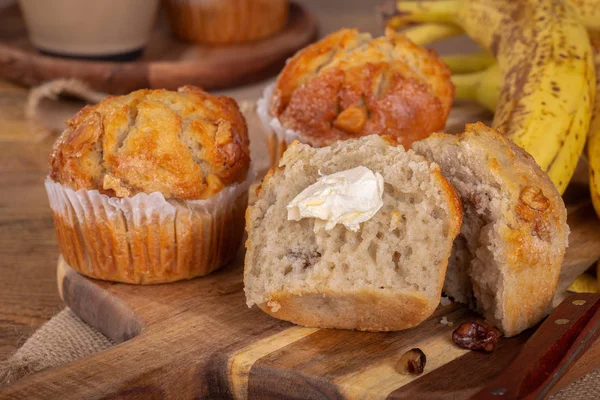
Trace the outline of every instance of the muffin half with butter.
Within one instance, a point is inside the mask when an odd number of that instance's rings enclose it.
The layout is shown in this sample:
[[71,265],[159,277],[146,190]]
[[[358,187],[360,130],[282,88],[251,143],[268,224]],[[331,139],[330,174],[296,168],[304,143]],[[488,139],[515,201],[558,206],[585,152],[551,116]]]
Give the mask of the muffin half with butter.
[[309,327],[386,331],[407,329],[420,323],[431,315],[439,303],[451,249],[462,223],[461,202],[455,190],[441,173],[440,167],[420,156],[377,135],[337,142],[328,147],[316,148],[296,142],[292,143],[281,159],[280,166],[271,170],[264,179],[256,201],[247,211],[247,233],[244,279],[247,306],[256,305],[274,317]]
[[50,173],[45,183],[51,206],[60,249],[67,263],[82,274],[98,279],[141,284],[162,283],[205,275],[225,264],[234,256],[242,240],[248,187],[251,183],[249,145],[246,123],[234,99],[211,95],[193,86],[185,86],[176,91],[158,90],[139,90],[124,96],[110,97],[95,105],[85,107],[67,122],[68,127],[55,144],[50,159]]
[[389,29],[383,37],[373,38],[368,34],[345,28],[330,35],[318,42],[302,50],[289,60],[274,84],[266,89],[262,99],[258,101],[257,110],[268,132],[267,143],[271,154],[272,164],[276,165],[287,145],[295,140],[317,147],[327,146],[338,140],[343,140],[375,134],[391,136],[406,148],[410,148],[412,143],[444,128],[452,104],[454,90],[449,69],[433,50],[429,50],[416,45],[402,35]]

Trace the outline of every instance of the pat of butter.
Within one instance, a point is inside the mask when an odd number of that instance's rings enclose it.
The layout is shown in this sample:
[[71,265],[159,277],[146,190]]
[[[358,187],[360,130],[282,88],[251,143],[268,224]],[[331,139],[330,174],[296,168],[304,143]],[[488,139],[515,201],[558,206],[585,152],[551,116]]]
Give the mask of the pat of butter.
[[361,228],[359,224],[372,218],[383,205],[384,181],[382,175],[363,166],[338,172],[330,175],[321,176],[316,182],[305,189],[299,194],[287,205],[288,219],[297,221],[303,218],[316,218],[315,225],[315,233],[323,228],[330,230],[337,224],[342,224],[348,229],[355,232]]

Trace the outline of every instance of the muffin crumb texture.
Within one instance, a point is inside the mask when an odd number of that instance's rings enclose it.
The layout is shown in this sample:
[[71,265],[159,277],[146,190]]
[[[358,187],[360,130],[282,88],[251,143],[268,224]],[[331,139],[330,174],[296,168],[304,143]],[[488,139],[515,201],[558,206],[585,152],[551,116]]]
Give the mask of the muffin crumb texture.
[[[444,276],[453,240],[460,230],[462,214],[460,202],[454,190],[441,174],[438,166],[431,164],[411,150],[405,151],[402,146],[393,146],[382,137],[372,136],[339,142],[327,147],[315,148],[297,142],[291,145],[282,158],[280,167],[271,171],[264,180],[257,201],[246,212],[247,247],[244,275],[245,292],[248,306],[255,304],[274,317],[313,327],[384,331],[405,329],[416,325],[431,315],[439,303]],[[330,230],[314,230],[317,218],[306,218],[296,221],[287,219],[287,206],[299,193],[319,179],[320,175],[328,175],[361,165],[383,176],[383,205],[371,218],[361,223],[358,231],[353,231],[338,223]]]
[[67,122],[67,128],[55,144],[50,159],[50,178],[73,189],[97,190],[109,196],[128,197],[140,193],[160,192],[166,197],[190,200],[210,198],[226,186],[245,180],[249,165],[249,146],[246,122],[234,100],[228,97],[211,95],[194,86],[184,86],[177,91],[159,90],[139,90],[124,96],[109,97],[98,104],[85,107]]

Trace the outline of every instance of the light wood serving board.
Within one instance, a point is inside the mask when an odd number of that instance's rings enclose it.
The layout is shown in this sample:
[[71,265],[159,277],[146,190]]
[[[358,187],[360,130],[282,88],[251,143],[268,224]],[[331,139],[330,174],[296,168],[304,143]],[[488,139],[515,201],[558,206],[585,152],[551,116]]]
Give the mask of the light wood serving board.
[[[228,266],[207,277],[178,283],[145,287],[96,281],[80,276],[60,259],[58,267],[58,285],[62,299],[76,314],[119,344],[110,349],[67,365],[32,375],[7,388],[0,397],[82,399],[117,398],[296,399],[465,399],[487,384],[505,368],[533,332],[533,328],[514,338],[501,339],[495,353],[488,354],[463,350],[451,343],[452,327],[440,324],[440,317],[445,316],[456,325],[463,321],[477,319],[476,315],[455,304],[439,308],[431,318],[417,328],[395,333],[371,333],[303,328],[272,318],[256,308],[248,309],[245,304],[242,277],[243,253]],[[563,286],[600,257],[600,225],[586,196],[584,186],[574,183],[566,197],[569,201],[569,222],[572,232],[561,281]],[[400,375],[394,367],[402,353],[413,347],[420,347],[428,355],[425,373],[417,378]],[[600,343],[596,343],[573,367],[554,389],[557,390],[600,365]]]
[[209,90],[220,89],[253,82],[276,74],[284,64],[285,60],[317,37],[318,25],[316,17],[305,6],[292,1],[288,23],[282,31],[270,37],[257,41],[226,46],[213,46],[197,45],[177,40],[171,32],[164,15],[160,15],[141,59],[133,62],[105,62],[53,57],[40,54],[29,41],[22,16],[16,6],[0,11],[0,76],[24,85],[31,86],[58,78],[74,78],[87,82],[93,89],[113,94],[120,94],[143,88],[160,88],[173,89],[186,84],[193,84]]

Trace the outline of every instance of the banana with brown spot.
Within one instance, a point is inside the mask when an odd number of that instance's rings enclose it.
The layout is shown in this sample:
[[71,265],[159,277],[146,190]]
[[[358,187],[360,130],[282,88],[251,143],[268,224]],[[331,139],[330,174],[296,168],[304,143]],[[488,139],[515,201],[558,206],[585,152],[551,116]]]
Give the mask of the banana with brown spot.
[[390,20],[390,25],[396,28],[410,22],[425,22],[450,23],[459,26],[497,59],[503,80],[493,125],[532,155],[538,164],[547,172],[558,189],[563,192],[568,184],[584,148],[595,95],[595,76],[592,53],[586,30],[575,10],[564,2],[546,0],[515,2],[504,0],[445,0],[441,1],[408,2],[397,1],[397,15]]
[[[596,213],[600,218],[600,80],[596,81],[596,95],[593,114],[588,135],[587,150],[587,155],[589,167],[589,171],[590,189],[592,200]],[[596,72],[596,77],[600,76],[600,33],[591,37],[591,42],[595,53],[594,57]],[[600,274],[598,278],[600,283]]]

